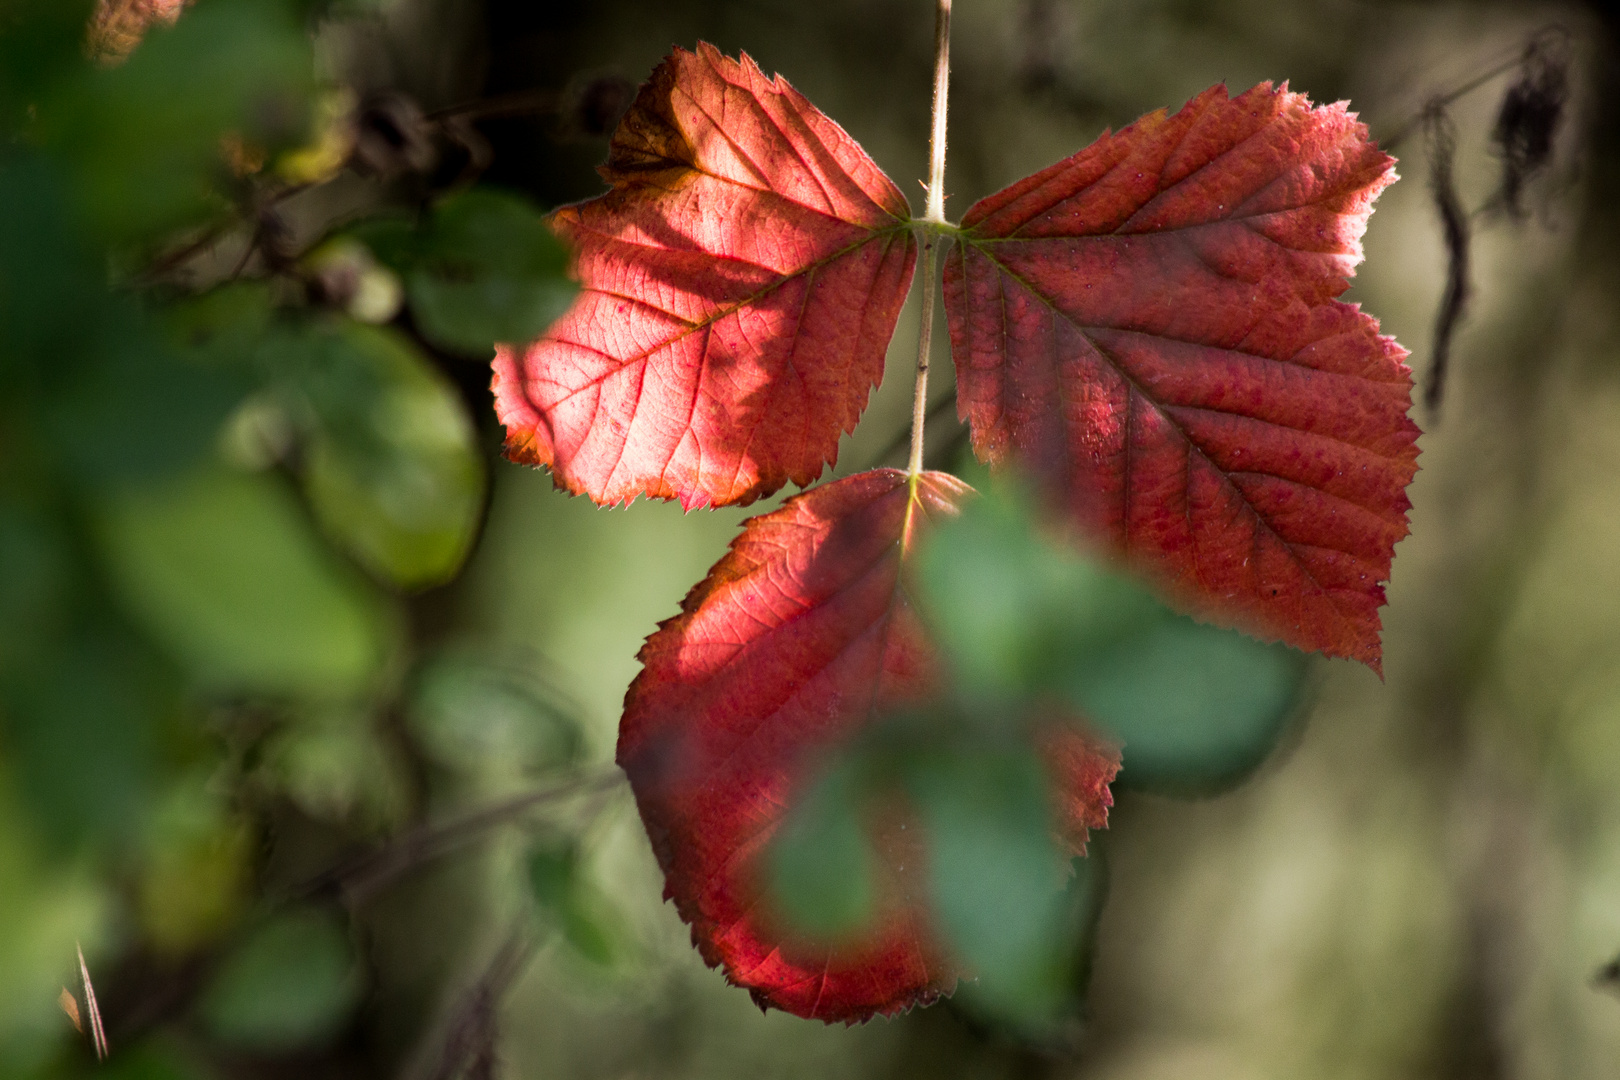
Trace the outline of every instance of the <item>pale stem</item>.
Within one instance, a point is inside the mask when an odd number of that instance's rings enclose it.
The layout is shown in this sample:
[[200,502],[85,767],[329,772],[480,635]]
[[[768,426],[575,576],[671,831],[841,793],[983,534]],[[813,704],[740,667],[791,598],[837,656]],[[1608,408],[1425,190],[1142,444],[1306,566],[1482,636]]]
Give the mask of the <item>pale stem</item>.
[[935,45],[936,50],[932,110],[932,123],[930,143],[930,170],[924,221],[943,224],[944,174],[946,149],[947,105],[949,82],[949,44],[951,0],[937,0]]
[[928,376],[935,303],[935,248],[938,235],[930,230],[924,237],[922,259],[922,290],[917,367],[915,380],[911,443],[908,470],[912,476],[919,475],[923,468],[924,436],[928,406]]
[[[949,43],[951,0],[936,0],[936,48],[930,145],[930,166],[924,222],[931,225],[945,224],[943,211],[947,105],[949,78]],[[924,233],[922,265],[923,286],[915,387],[909,472],[914,477],[922,472],[927,404],[928,373],[935,303],[935,260],[938,231],[929,227]]]

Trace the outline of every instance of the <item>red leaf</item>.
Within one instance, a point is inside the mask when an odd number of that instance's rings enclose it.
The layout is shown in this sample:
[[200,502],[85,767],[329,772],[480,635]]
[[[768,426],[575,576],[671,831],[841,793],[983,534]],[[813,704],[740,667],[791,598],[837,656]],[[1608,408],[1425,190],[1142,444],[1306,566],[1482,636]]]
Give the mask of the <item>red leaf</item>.
[[[969,488],[951,476],[879,470],[818,486],[748,523],[729,551],[684,601],[682,614],[662,625],[639,654],[645,668],[628,691],[618,748],[672,898],[706,961],[752,991],[757,1001],[807,1017],[849,1021],[895,1012],[949,992],[957,977],[934,940],[916,878],[915,831],[879,838],[888,866],[882,877],[892,897],[865,939],[836,947],[797,942],[773,926],[763,896],[761,856],[792,796],[798,764],[851,736],[883,711],[927,701],[939,692],[939,661],[901,585],[902,563],[920,528],[936,516],[952,514]],[[1082,850],[1086,828],[1103,826],[1118,759],[1067,728],[1043,740],[1058,794],[1057,815],[1071,849]]]
[[1408,418],[1411,382],[1405,351],[1355,306],[1336,301],[1361,255],[1360,240],[1376,194],[1394,179],[1393,164],[1342,104],[1313,109],[1304,96],[1263,84],[1233,100],[1217,85],[1172,116],[1157,112],[972,207],[945,270],[946,302],[958,377],[959,406],[981,458],[1023,462],[1086,529],[1166,584],[1196,610],[1272,639],[1380,666],[1379,617],[1394,543],[1408,532],[1406,487],[1415,472],[1417,428]]
[[746,54],[739,63],[702,44],[696,54],[677,49],[652,75],[616,132],[603,174],[613,189],[599,198],[557,211],[554,226],[574,247],[582,291],[573,308],[528,349],[498,348],[493,385],[510,459],[551,467],[557,485],[608,504],[647,496],[677,499],[686,507],[751,502],[791,481],[808,485],[835,456],[840,432],[852,429],[881,373],[887,344],[910,282],[916,253],[906,200],[852,138],[779,78],[767,78]]

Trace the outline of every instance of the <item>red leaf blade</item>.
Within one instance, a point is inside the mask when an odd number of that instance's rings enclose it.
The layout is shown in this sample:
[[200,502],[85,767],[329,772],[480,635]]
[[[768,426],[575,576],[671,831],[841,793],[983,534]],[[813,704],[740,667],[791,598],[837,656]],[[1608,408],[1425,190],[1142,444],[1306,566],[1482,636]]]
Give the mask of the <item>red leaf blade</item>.
[[[884,879],[899,893],[864,939],[835,947],[796,941],[773,925],[765,905],[762,855],[794,793],[799,765],[850,738],[882,712],[929,701],[939,694],[940,662],[900,583],[904,556],[927,521],[951,513],[969,489],[952,476],[880,470],[817,486],[772,513],[750,520],[728,553],[641,651],[643,670],[628,692],[618,749],[673,899],[703,957],[765,1005],[832,1022],[890,1014],[949,992],[957,977],[931,933],[911,839],[884,846]],[[1053,775],[1058,823],[1072,851],[1082,849],[1086,828],[1103,825],[1118,756],[1098,751],[1077,733],[1050,733],[1043,745]]]
[[1417,427],[1407,417],[1412,389],[1404,351],[1355,306],[1336,301],[1361,257],[1360,239],[1375,196],[1394,179],[1393,164],[1342,104],[1314,109],[1303,96],[1263,84],[1233,100],[1217,85],[1170,117],[1158,112],[972,207],[945,271],[946,304],[958,377],[960,415],[971,425],[975,451],[994,463],[1019,460],[1088,532],[1161,581],[1197,612],[1271,639],[1380,666],[1379,617],[1395,542],[1407,533],[1405,489],[1415,472]]
[[553,225],[574,247],[582,291],[573,308],[526,350],[500,346],[494,364],[494,391],[510,459],[550,467],[557,485],[608,505],[647,495],[678,500],[686,507],[750,502],[788,483],[810,484],[835,457],[838,437],[854,425],[881,376],[887,344],[912,277],[916,252],[905,197],[846,133],[778,77],[768,79],[747,55],[735,62],[705,43],[695,54],[678,49],[652,74],[616,133],[603,175],[614,187],[601,197],[557,211]]

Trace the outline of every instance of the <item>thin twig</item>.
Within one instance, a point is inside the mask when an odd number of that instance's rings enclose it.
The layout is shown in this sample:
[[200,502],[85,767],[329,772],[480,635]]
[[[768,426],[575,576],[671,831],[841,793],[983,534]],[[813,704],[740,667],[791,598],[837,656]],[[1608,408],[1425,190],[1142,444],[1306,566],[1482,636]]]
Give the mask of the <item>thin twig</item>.
[[265,233],[262,220],[256,224],[242,253],[226,280],[231,283],[237,281],[246,270],[254,255],[258,250]]
[[560,98],[555,91],[536,88],[462,102],[426,113],[426,119],[432,123],[454,118],[467,120],[558,111]]
[[225,232],[241,223],[240,215],[233,215],[206,228],[202,234],[193,240],[155,258],[138,276],[135,281],[137,285],[151,282],[169,271],[182,265],[220,240]]
[[257,248],[261,235],[260,226],[256,221],[263,212],[298,194],[318,185],[306,182],[287,185],[272,191],[248,207],[237,207],[230,216],[207,228],[200,236],[177,249],[159,256],[136,276],[131,284],[138,286],[150,285],[165,274],[178,268],[209,249],[234,228],[251,220],[255,221],[254,230],[250,237],[246,257],[234,276],[238,276],[246,267],[245,263]]
[[523,970],[533,953],[535,942],[526,926],[520,925],[512,930],[477,978],[457,996],[446,1013],[436,1055],[421,1053],[413,1055],[402,1072],[402,1080],[420,1077],[430,1080],[451,1080],[467,1071],[476,1075],[480,1065],[492,1069],[498,1030],[498,1009],[501,999]]
[[908,473],[917,476],[923,468],[925,432],[928,411],[927,386],[935,303],[935,262],[939,233],[933,226],[946,224],[943,211],[949,77],[949,45],[951,0],[936,0],[935,63],[930,144],[930,166],[924,222],[927,226],[923,242],[922,298],[910,452]]
[[514,796],[446,822],[419,826],[375,849],[340,864],[293,889],[291,898],[302,899],[335,889],[359,899],[408,870],[475,841],[494,828],[544,804],[587,794],[606,794],[618,788],[624,778],[616,768]]

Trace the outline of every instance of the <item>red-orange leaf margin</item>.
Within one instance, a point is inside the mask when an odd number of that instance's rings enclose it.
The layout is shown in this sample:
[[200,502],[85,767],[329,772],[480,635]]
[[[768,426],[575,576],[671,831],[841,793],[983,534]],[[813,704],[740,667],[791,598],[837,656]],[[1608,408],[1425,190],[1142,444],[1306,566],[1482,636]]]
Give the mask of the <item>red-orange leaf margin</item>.
[[1379,615],[1395,543],[1408,532],[1406,487],[1415,473],[1417,452],[1407,354],[1356,306],[1337,301],[1362,254],[1360,241],[1376,195],[1394,179],[1393,165],[1343,103],[1314,109],[1304,96],[1266,83],[1230,100],[1223,85],[1205,91],[1172,117],[1159,111],[971,207],[945,266],[945,299],[958,380],[958,408],[980,456],[993,463],[1018,462],[1041,481],[1052,498],[1091,535],[1158,580],[1195,612],[1269,639],[1381,666]]
[[779,77],[768,79],[745,53],[739,62],[702,43],[696,53],[678,49],[653,72],[614,135],[603,174],[612,191],[555,213],[552,224],[573,248],[581,293],[570,310],[528,348],[497,347],[493,386],[509,459],[549,467],[558,486],[607,505],[642,496],[679,500],[685,508],[749,502],[792,482],[809,485],[836,456],[838,438],[853,427],[882,374],[885,352],[913,273],[917,253],[906,199],[852,138]]
[[[751,519],[725,555],[640,651],[643,670],[628,690],[616,758],[628,776],[671,897],[707,963],[723,966],[729,980],[750,990],[757,1002],[805,1017],[851,1022],[929,1002],[952,989],[958,978],[930,923],[914,831],[879,839],[880,877],[887,897],[869,934],[836,947],[796,939],[771,918],[762,856],[796,791],[800,767],[851,737],[884,712],[939,699],[941,662],[902,586],[902,561],[930,521],[953,513],[969,488],[949,475],[877,470],[816,486],[765,515]],[[1118,757],[1070,727],[1055,724],[1041,739],[1054,791],[1054,819],[1071,851],[1082,853],[1087,829],[1104,826]]]

